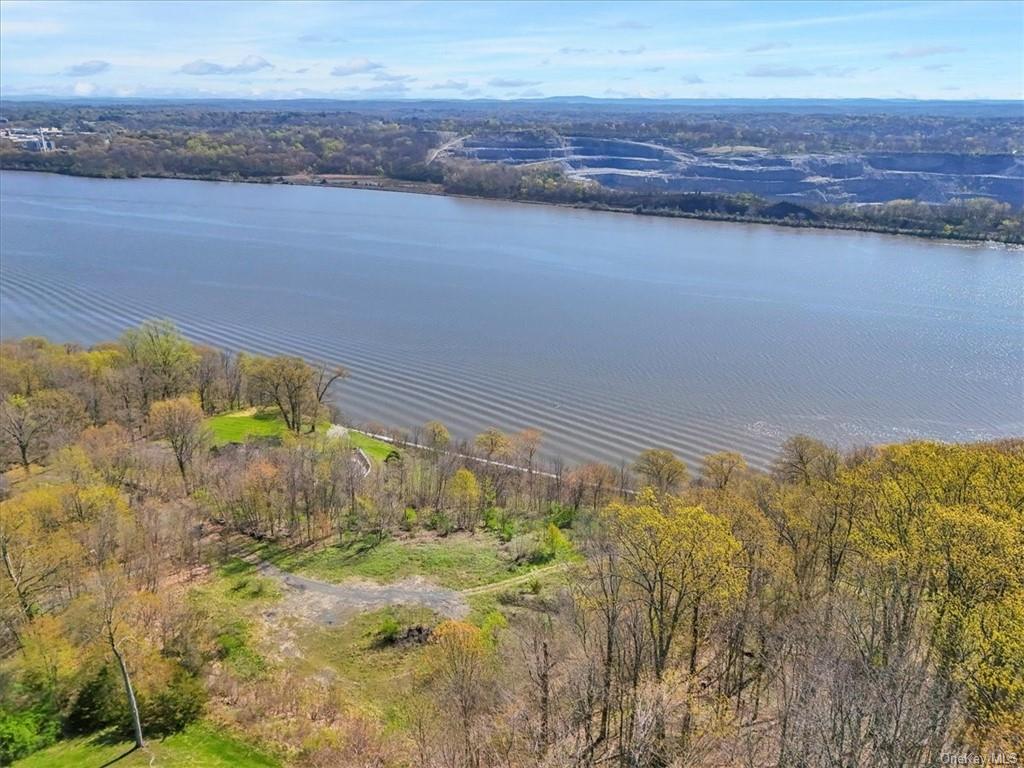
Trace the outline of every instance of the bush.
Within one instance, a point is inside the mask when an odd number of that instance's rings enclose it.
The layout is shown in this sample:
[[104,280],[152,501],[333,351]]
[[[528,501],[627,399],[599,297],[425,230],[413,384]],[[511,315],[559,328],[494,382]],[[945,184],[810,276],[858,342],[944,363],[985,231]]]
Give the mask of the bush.
[[570,506],[561,504],[557,502],[553,502],[549,504],[547,516],[548,521],[560,529],[571,528],[575,521],[576,511]]
[[492,610],[486,614],[480,624],[481,633],[485,640],[492,648],[496,646],[499,632],[507,628],[508,622],[504,614],[497,610]]
[[518,590],[510,589],[500,591],[496,595],[496,600],[500,605],[513,606],[521,606],[524,602],[522,594]]
[[448,515],[443,510],[435,510],[432,513],[428,523],[429,528],[443,536],[451,533],[454,529],[453,523]]
[[6,765],[54,743],[59,733],[59,721],[55,713],[41,709],[16,712],[0,710],[0,765]]
[[567,554],[572,551],[572,546],[563,532],[554,523],[549,523],[542,536],[540,548],[545,560],[551,560]]
[[407,507],[404,512],[402,526],[405,531],[411,531],[417,526],[418,516],[416,510],[411,507]]
[[509,552],[514,562],[518,564],[527,563],[535,564],[544,560],[545,556],[538,544],[535,533],[516,536],[509,542]]
[[389,645],[394,643],[398,638],[401,631],[401,625],[393,615],[387,613],[380,621],[374,633],[377,643],[381,645]]
[[503,508],[491,506],[486,509],[484,513],[484,525],[487,530],[497,535],[500,541],[507,543],[517,534],[517,524],[513,517]]
[[67,717],[65,727],[69,734],[89,734],[116,724],[127,724],[130,718],[123,688],[116,674],[109,665],[104,664],[92,676],[87,679],[77,694]]
[[147,734],[155,736],[165,736],[180,731],[200,717],[205,707],[207,696],[205,688],[199,680],[189,675],[183,670],[177,670],[169,685],[158,692],[140,699],[140,714],[144,730]]

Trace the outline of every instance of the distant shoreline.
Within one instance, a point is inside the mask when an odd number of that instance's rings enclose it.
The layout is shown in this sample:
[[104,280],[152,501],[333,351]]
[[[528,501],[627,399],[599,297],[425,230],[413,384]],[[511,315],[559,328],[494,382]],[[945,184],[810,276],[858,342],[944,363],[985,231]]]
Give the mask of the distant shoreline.
[[326,189],[354,189],[368,191],[394,192],[486,201],[538,205],[560,208],[676,219],[779,226],[794,229],[808,229],[845,232],[858,232],[917,238],[949,243],[992,244],[1015,250],[1024,249],[1021,244],[989,237],[954,234],[946,235],[929,231],[834,223],[822,220],[792,219],[717,214],[712,212],[685,212],[673,210],[643,209],[610,206],[598,203],[570,203],[510,197],[475,195],[446,191],[441,184],[395,179],[389,177],[333,174],[315,175],[299,175],[273,178],[187,175],[179,174],[140,174],[136,176],[104,176],[45,169],[28,169],[0,166],[0,171],[44,174],[115,181],[145,179],[172,180],[288,186],[305,186]]

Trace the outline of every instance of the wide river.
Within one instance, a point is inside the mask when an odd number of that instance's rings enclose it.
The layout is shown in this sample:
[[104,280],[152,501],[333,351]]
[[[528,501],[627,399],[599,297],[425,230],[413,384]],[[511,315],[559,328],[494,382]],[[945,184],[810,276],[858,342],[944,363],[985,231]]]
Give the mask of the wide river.
[[170,317],[192,338],[227,348],[300,355],[344,363],[353,372],[338,398],[349,420],[409,427],[437,418],[463,437],[493,426],[510,431],[535,426],[544,431],[547,453],[571,460],[630,461],[643,447],[668,446],[692,463],[711,451],[732,449],[764,467],[784,437],[800,431],[844,446],[921,437],[964,440],[1024,434],[1024,253],[998,247],[954,245],[886,236],[673,220],[399,193],[163,180],[99,180],[7,172],[0,175],[0,331],[6,337],[30,334],[87,343],[113,338],[145,318]]

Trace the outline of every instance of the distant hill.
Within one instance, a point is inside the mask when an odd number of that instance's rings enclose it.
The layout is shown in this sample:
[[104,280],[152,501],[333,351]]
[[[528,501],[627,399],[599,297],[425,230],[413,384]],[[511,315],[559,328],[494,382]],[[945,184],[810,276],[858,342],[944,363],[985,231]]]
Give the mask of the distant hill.
[[25,103],[40,104],[64,104],[80,106],[129,106],[137,108],[196,107],[246,111],[253,110],[336,111],[405,113],[414,112],[458,113],[489,112],[493,113],[530,111],[540,114],[556,111],[591,111],[597,113],[628,112],[665,112],[703,114],[716,113],[757,113],[938,115],[943,116],[1024,118],[1024,100],[959,100],[869,99],[681,99],[599,98],[584,96],[561,96],[532,99],[403,99],[381,100],[303,99],[263,100],[254,99],[104,98],[69,98],[17,95],[0,97],[0,109]]

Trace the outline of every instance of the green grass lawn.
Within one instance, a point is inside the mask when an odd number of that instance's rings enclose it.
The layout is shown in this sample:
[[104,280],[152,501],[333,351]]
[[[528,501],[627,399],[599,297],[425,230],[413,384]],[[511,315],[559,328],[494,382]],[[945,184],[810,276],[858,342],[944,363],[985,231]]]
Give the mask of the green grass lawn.
[[[287,433],[287,426],[277,410],[267,409],[262,410],[249,409],[210,417],[205,421],[212,434],[214,446],[221,446],[231,443],[243,443],[251,437],[279,437]],[[355,431],[350,430],[347,435],[353,446],[363,449],[372,460],[382,462],[394,448],[389,444]],[[318,430],[323,431],[330,426],[325,422],[318,425]]]
[[252,437],[273,437],[283,435],[287,428],[282,418],[276,411],[268,410],[258,411],[251,409],[214,416],[205,421],[213,436],[214,445],[219,446],[231,443],[241,443]]
[[492,535],[481,533],[474,536],[459,534],[437,539],[415,540],[387,540],[377,545],[362,541],[343,546],[331,546],[320,549],[283,549],[266,544],[259,554],[282,569],[325,581],[340,582],[348,578],[359,577],[381,582],[397,581],[410,576],[421,575],[443,586],[460,589],[496,582],[532,570],[530,565],[513,565],[504,557],[497,541]]
[[101,737],[87,737],[65,740],[15,763],[16,768],[98,768],[109,765],[119,768],[145,768],[151,765],[160,768],[278,768],[280,762],[206,724],[197,724],[164,739],[152,739],[145,750],[136,750],[127,754],[133,745],[129,742],[110,743]]
[[359,432],[350,429],[348,433],[348,438],[354,447],[361,448],[372,460],[383,462],[391,452],[395,450],[393,446],[385,442],[381,441]]

